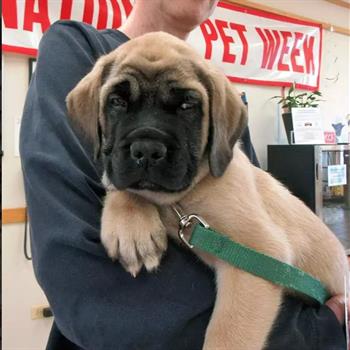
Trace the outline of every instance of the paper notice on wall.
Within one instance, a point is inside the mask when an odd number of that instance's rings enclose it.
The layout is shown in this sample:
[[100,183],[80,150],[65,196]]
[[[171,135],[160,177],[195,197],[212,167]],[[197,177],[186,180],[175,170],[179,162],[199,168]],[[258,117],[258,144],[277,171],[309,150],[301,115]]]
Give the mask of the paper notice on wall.
[[319,108],[292,108],[292,116],[295,144],[324,144],[324,136],[322,120],[320,110]]
[[328,177],[328,185],[329,187],[333,186],[346,185],[347,183],[346,165],[344,164],[340,164],[342,165],[331,165],[327,167]]

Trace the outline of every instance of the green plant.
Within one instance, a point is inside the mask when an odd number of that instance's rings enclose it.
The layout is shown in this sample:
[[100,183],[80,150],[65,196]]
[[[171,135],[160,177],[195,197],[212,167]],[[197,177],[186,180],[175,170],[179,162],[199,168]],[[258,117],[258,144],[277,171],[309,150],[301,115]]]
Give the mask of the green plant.
[[322,101],[319,97],[323,96],[320,91],[316,90],[312,92],[307,92],[297,93],[295,86],[295,82],[291,87],[290,87],[286,96],[275,96],[271,98],[280,98],[277,104],[282,104],[282,109],[286,112],[291,112],[291,108],[298,108],[317,107],[319,102]]

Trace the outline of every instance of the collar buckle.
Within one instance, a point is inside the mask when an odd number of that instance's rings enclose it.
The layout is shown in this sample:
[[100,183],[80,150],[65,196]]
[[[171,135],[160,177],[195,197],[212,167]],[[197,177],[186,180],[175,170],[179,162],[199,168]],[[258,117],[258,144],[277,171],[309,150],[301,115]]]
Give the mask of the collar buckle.
[[185,229],[189,228],[190,226],[196,222],[203,226],[204,228],[209,229],[210,227],[208,223],[200,216],[196,214],[194,214],[186,215],[182,213],[182,209],[178,205],[176,206],[172,206],[172,208],[175,212],[177,215],[179,219],[179,223],[178,236],[180,239],[188,248],[193,249],[194,247],[193,245],[189,243],[189,240],[187,240],[184,233]]

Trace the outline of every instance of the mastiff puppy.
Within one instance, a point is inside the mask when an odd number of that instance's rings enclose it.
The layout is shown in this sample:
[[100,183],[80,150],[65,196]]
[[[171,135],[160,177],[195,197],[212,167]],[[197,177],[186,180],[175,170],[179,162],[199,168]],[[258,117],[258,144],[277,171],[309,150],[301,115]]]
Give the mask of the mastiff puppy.
[[[216,230],[238,242],[304,270],[322,281],[333,295],[343,293],[347,264],[343,248],[331,231],[299,200],[269,174],[253,166],[240,149],[238,140],[247,123],[247,112],[239,96],[224,75],[195,53],[185,42],[165,33],[151,33],[129,41],[111,53],[100,58],[90,73],[80,81],[67,98],[68,111],[72,119],[94,143],[96,156],[102,156],[104,167],[103,182],[107,190],[102,219],[101,240],[111,259],[117,259],[135,277],[143,265],[149,271],[156,269],[167,246],[167,233],[177,238],[178,219],[171,207],[175,203],[187,214],[195,213],[201,216]],[[279,309],[283,293],[282,288],[199,251],[194,251],[217,272],[217,299],[205,339],[204,349],[254,350],[263,348]]]

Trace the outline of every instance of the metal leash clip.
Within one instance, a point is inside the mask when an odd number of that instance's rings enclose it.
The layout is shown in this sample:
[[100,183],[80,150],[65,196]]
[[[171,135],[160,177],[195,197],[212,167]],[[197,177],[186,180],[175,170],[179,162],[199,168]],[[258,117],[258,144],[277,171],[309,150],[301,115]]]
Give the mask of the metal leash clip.
[[182,214],[180,207],[178,205],[176,206],[172,206],[172,208],[175,212],[177,215],[179,219],[179,224],[178,235],[180,239],[188,248],[193,249],[194,247],[193,245],[189,243],[184,234],[184,230],[194,223],[193,220],[195,220],[200,224],[207,229],[211,228],[210,227],[208,223],[201,217],[199,215],[193,214],[188,215]]

